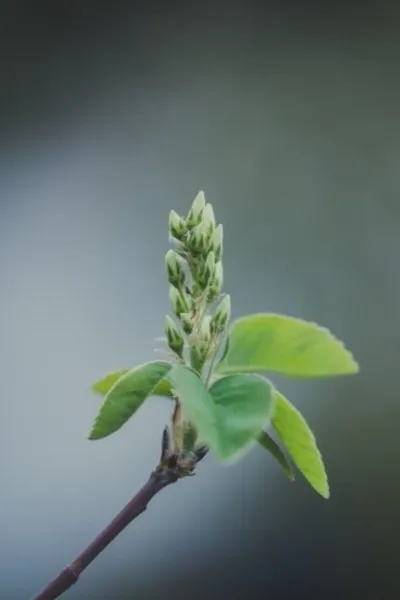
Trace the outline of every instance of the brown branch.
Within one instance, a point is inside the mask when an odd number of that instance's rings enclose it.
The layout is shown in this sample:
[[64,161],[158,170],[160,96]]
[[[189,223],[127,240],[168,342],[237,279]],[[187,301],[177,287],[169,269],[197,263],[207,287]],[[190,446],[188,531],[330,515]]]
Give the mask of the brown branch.
[[208,454],[208,448],[204,446],[200,447],[188,458],[179,453],[171,453],[168,426],[163,431],[162,441],[161,456],[158,467],[152,472],[147,482],[140,490],[99,535],[65,568],[38,594],[31,600],[53,600],[58,597],[78,581],[80,575],[95,558],[138,516],[145,511],[150,500],[164,488],[182,478],[194,474],[196,465]]
[[129,523],[143,512],[152,498],[165,487],[177,481],[180,477],[178,472],[165,468],[159,468],[152,473],[148,481],[130,501],[109,524],[75,559],[72,563],[62,570],[58,576],[53,580],[37,595],[32,598],[32,600],[53,600],[58,597],[74,584],[77,582],[80,575],[88,566],[110,543],[120,533],[126,528]]

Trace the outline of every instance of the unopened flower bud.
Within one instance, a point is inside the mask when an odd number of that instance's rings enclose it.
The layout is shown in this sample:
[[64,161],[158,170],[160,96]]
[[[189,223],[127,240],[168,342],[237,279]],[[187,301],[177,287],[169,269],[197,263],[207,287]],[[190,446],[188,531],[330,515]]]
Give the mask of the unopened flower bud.
[[215,286],[219,291],[219,293],[221,293],[223,285],[223,266],[221,261],[217,261],[215,265],[214,275],[214,279],[213,283]]
[[180,320],[183,331],[187,334],[191,334],[193,330],[193,321],[192,317],[190,313],[182,313],[180,316]]
[[205,197],[203,191],[200,191],[193,202],[192,206],[189,212],[186,222],[188,227],[193,227],[200,223],[202,216],[202,212],[206,205]]
[[207,203],[202,213],[202,221],[208,226],[206,227],[211,227],[213,231],[214,231],[216,224],[214,212],[212,205],[209,203]]
[[199,373],[201,373],[204,364],[208,357],[210,353],[210,345],[209,341],[203,341],[199,340],[195,345],[191,346],[190,351],[190,359],[191,367]]
[[223,228],[222,224],[219,224],[215,229],[213,233],[212,240],[212,246],[215,253],[215,257],[216,261],[220,260],[222,256],[223,244]]
[[186,299],[182,293],[182,292],[172,285],[170,287],[169,296],[175,316],[180,317],[181,313],[188,312],[188,307]]
[[215,266],[214,275],[213,281],[209,287],[207,297],[209,304],[217,299],[218,299],[221,294],[223,285],[223,269],[222,262],[218,261]]
[[192,368],[199,373],[201,373],[202,368],[206,359],[208,346],[202,342],[191,347],[190,352],[190,360]]
[[175,211],[171,209],[169,217],[169,227],[170,235],[175,238],[179,240],[181,239],[186,231],[186,225],[184,219]]
[[169,348],[179,356],[182,357],[182,353],[184,345],[184,341],[175,324],[173,320],[167,315],[165,319],[165,332]]
[[212,318],[210,326],[212,331],[220,333],[224,331],[228,322],[229,322],[231,314],[231,303],[230,296],[228,293],[223,299],[217,308]]
[[211,337],[211,331],[210,327],[211,321],[211,316],[209,315],[205,315],[202,321],[199,332],[199,340],[202,342],[207,344],[210,341]]
[[212,286],[208,288],[207,293],[207,300],[208,304],[210,304],[217,300],[220,294],[219,295],[218,291],[213,284]]
[[210,251],[207,256],[207,258],[204,267],[204,278],[206,282],[207,283],[211,283],[214,277],[215,267],[215,255],[213,251]]
[[206,253],[210,246],[210,242],[211,238],[209,229],[205,223],[202,222],[194,228],[191,233],[190,240],[190,246],[193,251],[197,253]]
[[170,249],[167,253],[165,257],[165,261],[167,270],[168,278],[169,283],[174,286],[178,286],[182,284],[185,278],[185,276],[182,264],[182,260],[178,254],[174,250]]
[[202,288],[196,280],[192,284],[191,294],[192,300],[192,308],[195,308],[197,299],[201,296],[203,290]]

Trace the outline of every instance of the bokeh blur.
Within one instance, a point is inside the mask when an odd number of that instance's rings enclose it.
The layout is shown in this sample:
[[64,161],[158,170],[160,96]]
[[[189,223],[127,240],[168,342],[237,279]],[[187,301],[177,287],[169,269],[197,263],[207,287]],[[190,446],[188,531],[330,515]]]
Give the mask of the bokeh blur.
[[168,403],[153,397],[121,431],[99,442],[86,440],[100,401],[89,391],[92,382],[109,371],[153,359],[169,304],[164,267],[169,209],[185,213],[201,188],[225,227],[225,289],[232,295],[234,317],[257,311],[275,311],[316,321],[332,329],[354,352],[363,369],[358,377],[313,381],[279,380],[281,388],[301,410],[314,430],[330,476],[332,496],[328,502],[317,496],[300,476],[291,484],[263,449],[256,449],[235,466],[222,467],[209,457],[199,466],[198,475],[164,491],[141,517],[95,561],[65,596],[71,600],[247,598],[390,599],[399,597],[398,556],[400,489],[399,459],[400,251],[400,9],[396,2],[365,3],[267,2],[200,3],[4,2],[0,7],[0,482],[0,599],[28,600],[83,548],[143,484],[159,456],[161,431],[170,416]]

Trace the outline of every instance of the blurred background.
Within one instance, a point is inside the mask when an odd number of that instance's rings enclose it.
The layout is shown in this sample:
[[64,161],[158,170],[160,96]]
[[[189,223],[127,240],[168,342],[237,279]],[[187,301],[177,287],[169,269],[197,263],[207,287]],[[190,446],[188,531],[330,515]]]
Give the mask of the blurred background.
[[257,311],[274,311],[316,321],[332,329],[355,354],[362,368],[360,376],[312,382],[279,380],[280,387],[304,414],[316,435],[330,478],[332,496],[328,503],[316,495],[300,475],[290,484],[269,455],[257,448],[237,465],[223,468],[207,457],[196,476],[166,490],[89,568],[65,596],[71,599],[110,599],[291,598],[303,594],[310,598],[389,599],[399,597],[398,556],[400,490],[399,459],[400,247],[400,9],[396,2],[363,3],[271,2],[195,3],[49,2],[2,2],[0,8],[0,482],[0,599],[26,600],[36,593],[95,536],[145,481],[159,457],[161,430],[170,417],[168,403],[153,397],[118,434],[94,443],[86,439],[100,402],[90,391],[90,384],[107,372],[153,359],[165,314],[170,311],[164,266],[169,209],[185,214],[198,191],[203,188],[225,230],[225,290],[232,294],[234,317]]

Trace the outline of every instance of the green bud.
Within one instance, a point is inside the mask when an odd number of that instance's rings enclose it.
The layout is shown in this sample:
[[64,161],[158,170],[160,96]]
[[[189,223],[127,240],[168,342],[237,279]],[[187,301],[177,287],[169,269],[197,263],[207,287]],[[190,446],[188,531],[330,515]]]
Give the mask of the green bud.
[[223,285],[223,266],[221,261],[217,261],[215,265],[213,286],[214,285],[219,291],[218,292],[219,295],[221,293]]
[[231,303],[230,296],[228,293],[222,300],[218,306],[212,318],[210,325],[213,332],[222,333],[225,329],[230,319],[231,313]]
[[211,321],[211,317],[210,315],[206,315],[203,319],[200,326],[199,333],[199,341],[205,343],[203,344],[208,344],[211,338],[211,327],[210,329]]
[[202,212],[206,205],[205,197],[203,191],[200,191],[193,202],[192,206],[188,214],[186,222],[188,227],[193,227],[201,222]]
[[186,225],[184,219],[173,210],[171,210],[169,217],[169,227],[170,235],[175,238],[179,240],[182,238],[186,231]]
[[207,295],[207,300],[208,304],[210,304],[216,300],[217,300],[220,295],[220,294],[217,288],[212,283],[211,287],[208,288]]
[[210,346],[209,342],[199,341],[195,345],[191,346],[189,354],[190,358],[190,362],[193,369],[200,373],[209,354],[210,350]]
[[197,253],[205,253],[209,249],[210,245],[211,238],[209,229],[205,223],[203,221],[192,230],[191,235],[189,239],[189,243],[191,250]]
[[190,360],[192,368],[199,373],[201,373],[202,368],[204,364],[207,354],[207,347],[204,343],[200,343],[191,347],[190,352]]
[[207,297],[209,304],[217,299],[218,299],[221,294],[223,285],[223,269],[222,262],[218,261],[215,266],[214,273],[214,277],[212,282],[209,288]]
[[169,296],[172,306],[175,315],[179,318],[182,313],[188,312],[189,307],[188,306],[186,299],[182,293],[182,292],[172,285],[170,287]]
[[207,203],[202,213],[202,221],[206,224],[208,228],[211,228],[213,232],[216,226],[216,222],[213,208],[211,204]]
[[167,315],[165,319],[165,332],[169,348],[179,356],[182,357],[182,354],[184,345],[184,341],[175,324],[171,317]]
[[204,277],[206,281],[206,283],[211,283],[214,277],[215,267],[215,255],[213,251],[210,251],[207,256],[207,258],[204,267]]
[[200,287],[202,291],[212,284],[214,276],[215,266],[215,256],[213,251],[210,251],[207,255],[207,257],[204,263],[199,265],[199,269],[194,273],[195,280]]
[[203,253],[204,254],[210,249],[212,249],[212,240],[214,232],[216,225],[214,213],[212,205],[208,203],[203,211],[202,218],[202,224],[204,225],[206,233],[204,236],[205,238],[205,247]]
[[219,224],[215,229],[212,236],[212,246],[215,253],[215,260],[218,261],[220,260],[222,256],[223,244],[223,228],[222,224]]
[[180,320],[183,331],[188,335],[192,333],[193,329],[193,321],[192,317],[190,313],[182,313],[180,316]]
[[192,284],[191,294],[192,298],[192,308],[195,308],[196,304],[196,301],[198,298],[202,293],[202,288],[195,280]]
[[182,264],[182,260],[180,256],[174,250],[170,249],[167,253],[165,257],[165,261],[167,270],[168,278],[169,283],[174,286],[179,286],[184,282],[185,276]]

